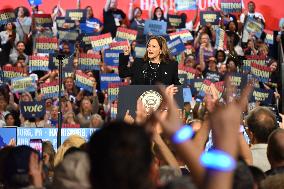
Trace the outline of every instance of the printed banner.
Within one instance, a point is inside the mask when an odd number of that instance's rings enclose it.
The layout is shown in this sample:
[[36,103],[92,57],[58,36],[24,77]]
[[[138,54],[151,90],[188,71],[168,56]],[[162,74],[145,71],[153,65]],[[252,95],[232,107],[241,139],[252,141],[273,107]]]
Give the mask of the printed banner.
[[19,77],[11,79],[12,94],[13,93],[20,93],[28,91],[28,92],[32,92],[36,91],[37,85],[35,79],[31,77]]
[[185,28],[185,21],[187,20],[183,19],[182,18],[182,17],[178,15],[170,15],[169,13],[167,20],[168,18],[168,23],[170,27],[181,28]]
[[181,54],[183,51],[184,53],[185,47],[180,37],[176,37],[178,38],[174,38],[174,39],[167,42],[168,46],[169,49],[173,57],[174,56]]
[[175,9],[178,11],[194,10],[198,9],[197,8],[197,4],[196,0],[175,0]]
[[49,67],[48,69],[49,63],[49,57],[47,56],[42,56],[32,55],[34,56],[29,56],[29,72],[38,71],[49,71]]
[[109,83],[121,82],[121,79],[118,74],[110,73],[106,73],[108,74],[101,74],[100,77],[100,84],[101,90],[106,90],[108,86]]
[[258,38],[260,38],[263,30],[264,29],[264,25],[256,20],[252,18],[248,18],[245,24],[245,29],[250,33],[254,33],[254,35]]
[[136,40],[138,31],[136,30],[129,29],[121,27],[120,26],[117,30],[116,35],[116,39],[120,41],[128,40],[130,43],[134,40]]
[[220,12],[216,11],[200,11],[200,25],[205,26],[207,22],[208,23],[211,23],[213,25],[219,25],[220,19],[221,17]]
[[5,82],[10,82],[12,78],[20,77],[24,76],[25,72],[25,69],[16,67],[7,66],[3,66],[2,68],[2,72],[0,69],[1,76],[2,75],[4,83]]
[[35,14],[33,15],[36,26],[46,27],[50,27],[50,29],[53,25],[53,21],[50,14]]
[[61,41],[63,40],[71,42],[75,42],[78,39],[79,35],[79,31],[75,29],[71,30],[70,29],[58,28],[57,34],[58,32],[58,37]]
[[75,85],[80,88],[82,88],[87,91],[91,93],[93,92],[94,81],[90,80],[89,77],[89,76],[78,70],[76,72]]
[[256,55],[253,55],[249,56],[245,56],[245,58],[247,59],[243,60],[243,65],[242,67],[243,71],[248,72],[252,71],[251,70],[251,63],[254,62],[260,65],[266,65],[266,58],[263,56]]
[[113,50],[124,50],[124,49],[129,47],[129,42],[127,41],[120,41],[116,42],[112,42],[110,45],[110,49]]
[[113,43],[112,42],[112,37],[110,33],[105,33],[107,34],[103,34],[98,36],[91,36],[89,37],[91,41],[91,44],[94,50],[97,51],[98,51],[109,48],[109,44]]
[[69,20],[75,21],[79,21],[81,23],[85,23],[86,21],[86,14],[87,14],[86,10],[82,9],[68,9],[70,10],[66,10],[66,15],[65,17],[67,21],[71,21]]
[[[63,63],[62,67],[64,72],[73,72],[73,58],[74,58],[72,55],[71,57],[65,58],[62,60],[62,65]],[[49,59],[49,69],[52,70],[58,69],[59,63],[59,59],[57,58],[57,54],[50,54]]]
[[[59,89],[59,82],[57,81],[53,81],[53,82],[41,84],[40,86],[41,94],[43,94],[43,97],[41,98],[46,99],[56,97],[58,97]],[[64,87],[62,84],[61,96],[64,96]]]
[[118,97],[119,87],[128,85],[128,83],[122,82],[113,82],[115,83],[110,82],[109,84],[108,82],[107,95],[108,93],[108,98],[109,102],[114,102],[112,101],[117,100]]
[[232,85],[240,89],[242,89],[246,86],[247,82],[247,75],[245,74],[240,73],[236,72],[238,73],[233,73],[229,75],[231,83],[232,83]]
[[252,64],[251,62],[251,72],[255,78],[259,81],[264,83],[269,81],[270,76],[271,72],[271,71],[270,67],[261,65],[258,64],[253,62]]
[[83,53],[79,54],[78,63],[78,69],[81,70],[100,70],[101,56],[100,54],[81,54]]
[[36,38],[35,45],[35,47],[37,51],[37,53],[54,53],[55,50],[58,50],[58,39],[54,37],[55,38],[39,37],[41,38]]
[[191,79],[190,78],[189,83],[191,90],[193,96],[196,96],[199,92],[203,83],[204,79]]
[[[31,139],[36,139],[40,138],[44,141],[50,141],[53,145],[54,149],[57,149],[57,128],[19,128],[21,127],[17,128],[17,145],[29,145],[30,138]],[[61,142],[63,143],[69,136],[74,135],[78,135],[85,139],[87,141],[88,141],[90,137],[96,129],[94,128],[72,128],[74,129],[68,128],[63,128],[61,131]]]
[[192,41],[193,39],[193,37],[191,33],[187,30],[183,30],[179,31],[172,33],[169,34],[170,39],[172,40],[178,37],[180,37],[183,43],[187,43],[188,41]]
[[110,50],[108,49],[104,51],[104,63],[109,66],[111,66],[118,67],[119,63],[119,54],[124,52],[120,50]]
[[20,102],[20,111],[23,117],[27,119],[34,118],[42,118],[44,117],[46,112],[45,105],[45,101],[35,101],[23,102],[24,101]]
[[227,48],[227,36],[225,30],[221,29],[222,28],[218,28],[214,31],[216,31],[216,38],[215,49],[220,50],[226,50]]
[[6,25],[8,23],[17,21],[16,20],[16,16],[14,12],[14,9],[8,8],[9,9],[4,9],[0,10],[0,25]]
[[146,20],[145,23],[144,30],[144,34],[147,35],[166,35],[167,33],[167,22],[160,21],[154,20]]
[[273,97],[273,92],[272,90],[268,90],[259,88],[255,88],[253,92],[252,91],[252,95],[250,101],[251,102],[261,102],[262,105],[271,105]]
[[71,21],[70,19],[70,21],[66,21],[65,18],[66,17],[56,17],[56,21],[57,29],[64,28],[66,27],[64,26],[68,26],[68,30],[69,29],[71,30],[76,28],[75,21]]
[[265,34],[266,32],[265,43],[272,45],[274,44],[274,36],[273,31],[268,30],[264,30]]
[[0,128],[0,149],[1,149],[6,146],[10,144],[9,143],[13,140],[17,141],[16,140],[17,136],[17,129],[16,127],[12,127],[10,128]]
[[225,13],[241,13],[242,11],[242,0],[221,0],[221,10]]

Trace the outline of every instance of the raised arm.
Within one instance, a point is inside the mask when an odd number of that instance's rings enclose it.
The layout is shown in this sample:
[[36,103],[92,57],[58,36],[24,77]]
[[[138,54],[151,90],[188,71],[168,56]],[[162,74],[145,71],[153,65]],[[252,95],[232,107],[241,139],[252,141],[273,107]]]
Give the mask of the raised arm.
[[130,22],[133,18],[133,6],[134,0],[131,0],[129,4],[128,17],[128,18]]
[[111,0],[106,0],[106,5],[105,3],[104,11],[107,12],[109,10],[110,6]]
[[120,53],[119,56],[119,64],[118,68],[119,72],[119,77],[123,78],[127,77],[132,76],[132,73],[130,67],[128,67],[128,63],[130,51],[130,47],[124,49],[124,53]]
[[168,6],[168,0],[164,0],[163,2],[164,12],[164,18],[167,19],[169,7]]

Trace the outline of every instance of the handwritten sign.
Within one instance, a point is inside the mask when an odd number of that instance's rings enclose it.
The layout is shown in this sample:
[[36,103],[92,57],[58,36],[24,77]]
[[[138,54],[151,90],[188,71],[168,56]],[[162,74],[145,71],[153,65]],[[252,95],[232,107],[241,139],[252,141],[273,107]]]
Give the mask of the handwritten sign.
[[12,92],[15,93],[20,93],[28,91],[29,92],[33,92],[35,91],[37,87],[36,82],[34,79],[35,78],[29,77],[19,77],[11,79]]
[[200,14],[200,25],[205,26],[207,22],[208,23],[211,23],[213,25],[219,25],[219,22],[221,17],[220,12],[216,11],[201,11]]
[[264,29],[264,25],[256,20],[252,18],[248,18],[245,25],[245,29],[250,33],[254,33],[254,35],[258,38],[260,38],[263,30]]
[[92,46],[95,51],[98,51],[109,48],[109,44],[113,43],[112,42],[112,37],[110,33],[105,33],[107,34],[103,34],[98,36],[92,36],[90,37],[91,43]]
[[82,23],[85,23],[86,21],[86,14],[87,14],[86,10],[82,9],[69,9],[71,10],[66,10],[66,20],[78,21]]
[[240,0],[221,0],[221,10],[226,13],[241,13],[242,11],[242,1]]
[[133,42],[131,41],[136,40],[138,31],[136,30],[129,29],[121,27],[120,26],[117,30],[116,35],[116,39],[120,41],[127,40],[130,42]]
[[69,42],[74,42],[78,39],[79,35],[79,31],[75,29],[69,30],[71,29],[58,28],[57,34],[58,32],[58,37],[60,40],[71,41]]
[[268,82],[270,77],[271,71],[270,67],[261,65],[258,64],[253,62],[252,64],[251,62],[251,72],[256,79],[261,82]]
[[43,101],[35,101],[23,102],[24,101],[20,102],[20,111],[24,118],[28,119],[33,118],[43,118],[45,115],[46,111],[45,106],[45,102]]
[[101,74],[100,77],[101,90],[106,90],[108,86],[109,83],[120,82],[121,82],[121,79],[118,74],[110,73],[106,73],[108,74]]
[[0,25],[4,25],[8,23],[15,22],[16,20],[16,16],[13,9],[9,8],[8,9],[4,9],[0,10]]
[[188,41],[192,41],[193,39],[193,37],[191,33],[187,30],[183,30],[179,31],[172,33],[169,34],[170,39],[172,40],[178,37],[180,37],[183,43],[187,43]]
[[42,56],[32,55],[34,56],[29,56],[29,72],[38,71],[49,71],[49,67],[48,69],[49,63],[49,57],[47,56]]
[[[59,82],[57,81],[53,81],[53,82],[41,84],[40,87],[41,94],[43,94],[43,97],[41,98],[46,99],[56,97],[58,97],[59,89]],[[61,95],[64,96],[64,86],[62,85]]]
[[100,54],[81,54],[83,53],[79,54],[78,63],[78,69],[83,70],[100,70],[101,56]]
[[176,37],[178,38],[174,38],[174,39],[167,42],[168,46],[168,48],[169,48],[172,55],[175,56],[182,53],[185,49],[185,47],[180,37]]
[[124,50],[124,49],[129,47],[129,43],[127,40],[125,41],[112,42],[110,45],[110,49],[115,50]]
[[223,29],[219,28],[218,28],[214,31],[216,31],[216,38],[215,49],[219,50],[223,50],[227,49],[227,37],[226,33]]
[[197,5],[196,0],[175,0],[175,7],[177,11],[195,10],[197,9]]
[[76,72],[75,77],[76,75],[75,84],[76,86],[90,92],[91,94],[93,91],[94,81],[90,80],[88,75],[84,74],[83,72],[77,71]]
[[264,30],[265,34],[266,32],[265,43],[272,45],[274,44],[274,36],[273,31],[268,30]]
[[36,38],[35,45],[35,47],[38,53],[52,53],[56,50],[58,49],[58,39],[54,37],[55,38],[40,37],[38,38]]
[[144,34],[146,35],[150,35],[148,34],[155,35],[166,35],[167,31],[167,22],[160,21],[154,20],[147,20],[145,21]]
[[36,26],[47,27],[52,27],[53,25],[53,21],[50,14],[35,14],[33,15]]
[[20,77],[24,76],[25,72],[26,71],[22,68],[7,66],[3,66],[2,69],[2,71],[0,71],[3,78],[3,81],[6,82],[10,82],[12,78]]

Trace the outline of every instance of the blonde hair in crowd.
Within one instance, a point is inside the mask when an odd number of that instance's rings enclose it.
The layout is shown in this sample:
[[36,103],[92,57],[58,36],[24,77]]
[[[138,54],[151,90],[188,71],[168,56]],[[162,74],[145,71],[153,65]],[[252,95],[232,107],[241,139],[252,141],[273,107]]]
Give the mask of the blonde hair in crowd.
[[55,156],[54,161],[54,167],[55,167],[63,160],[65,152],[70,148],[73,147],[79,147],[86,143],[85,139],[78,135],[70,135],[59,148]]

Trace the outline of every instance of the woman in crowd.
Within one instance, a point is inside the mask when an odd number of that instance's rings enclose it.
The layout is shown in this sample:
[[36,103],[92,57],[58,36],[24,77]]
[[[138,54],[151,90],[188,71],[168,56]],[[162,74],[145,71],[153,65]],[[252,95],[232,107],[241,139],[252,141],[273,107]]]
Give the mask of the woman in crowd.
[[30,16],[30,14],[27,8],[22,6],[19,6],[15,11],[15,13],[17,17],[15,24],[16,26],[16,30],[19,36],[19,40],[25,42],[26,45],[30,39],[31,35],[31,30],[32,20]]
[[98,101],[96,100],[95,99],[92,103],[90,99],[91,98],[86,97],[85,96],[81,102],[80,107],[80,111],[78,115],[77,116],[79,123],[82,128],[88,128],[90,126],[91,118],[92,115],[98,112]]
[[16,126],[16,121],[15,116],[11,113],[9,113],[5,115],[5,124],[6,122],[5,126]]
[[146,45],[147,49],[143,59],[135,58],[134,62],[131,67],[127,67],[128,63],[130,51],[130,48],[124,49],[124,53],[121,53],[119,57],[119,76],[122,78],[131,77],[131,84],[136,85],[153,85],[158,82],[162,83],[166,85],[176,84],[180,84],[178,76],[178,66],[177,62],[173,60],[170,54],[165,38],[160,36],[151,36]]
[[130,29],[136,30],[138,31],[137,38],[138,42],[143,42],[143,36],[145,21],[142,17],[142,11],[140,7],[135,7],[133,10],[133,0],[132,0],[129,5],[129,11],[128,18],[130,22]]
[[95,18],[93,14],[93,10],[91,6],[87,6],[85,9],[87,12],[87,16],[86,23],[81,23],[80,25],[81,33],[86,34],[99,35],[103,29],[103,25],[101,21],[99,19]]
[[97,114],[93,114],[91,117],[90,126],[90,128],[98,128],[102,127],[102,126],[104,122],[101,115]]

